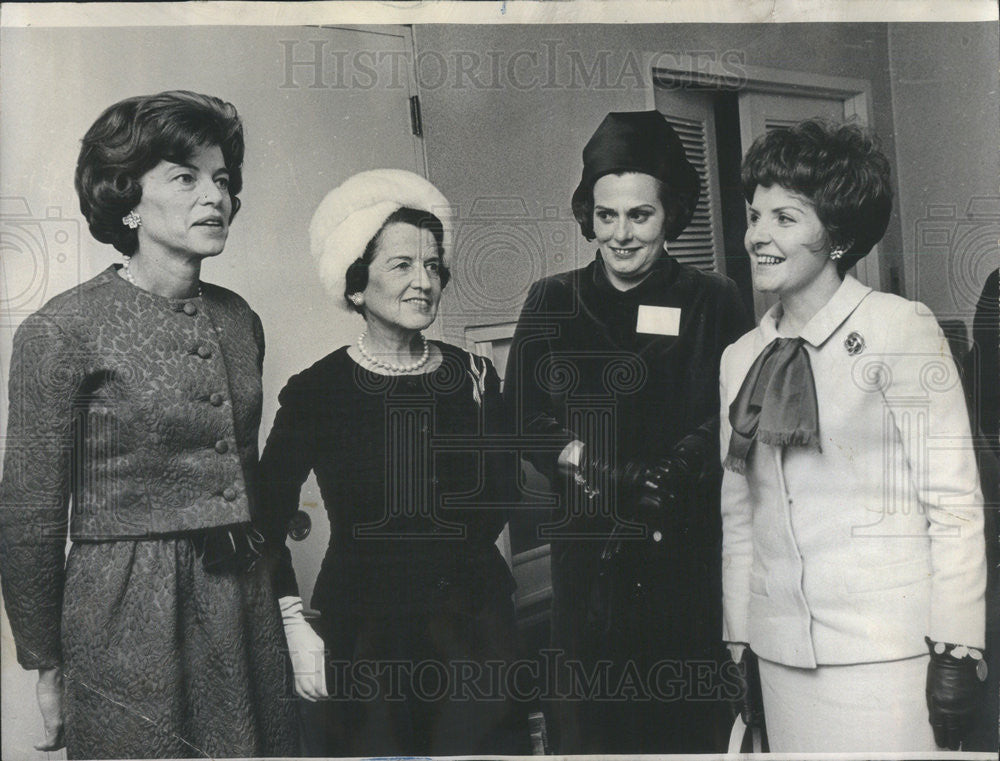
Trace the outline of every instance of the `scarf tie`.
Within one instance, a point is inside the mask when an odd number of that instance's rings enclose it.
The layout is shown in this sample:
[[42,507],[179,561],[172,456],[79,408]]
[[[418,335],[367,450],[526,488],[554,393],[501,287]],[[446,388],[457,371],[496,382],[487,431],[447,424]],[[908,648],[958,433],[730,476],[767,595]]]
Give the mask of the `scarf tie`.
[[774,446],[802,446],[820,448],[815,383],[808,354],[802,338],[777,338],[769,344],[751,366],[736,397],[730,406],[729,419],[733,429],[724,466],[737,473],[744,473],[754,440]]

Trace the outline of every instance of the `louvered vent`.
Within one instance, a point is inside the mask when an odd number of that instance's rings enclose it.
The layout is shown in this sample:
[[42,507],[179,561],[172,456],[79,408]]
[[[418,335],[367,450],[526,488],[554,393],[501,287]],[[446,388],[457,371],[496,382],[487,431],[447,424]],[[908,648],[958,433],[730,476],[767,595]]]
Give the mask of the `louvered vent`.
[[669,252],[676,259],[706,271],[716,270],[716,242],[714,238],[712,222],[712,214],[716,212],[709,191],[707,152],[707,139],[703,122],[670,115],[665,117],[678,134],[684,146],[688,159],[698,172],[701,182],[701,193],[692,221],[678,239],[668,244]]
[[765,119],[765,129],[769,132],[778,129],[790,128],[796,124],[797,120],[785,120],[770,118],[771,117]]

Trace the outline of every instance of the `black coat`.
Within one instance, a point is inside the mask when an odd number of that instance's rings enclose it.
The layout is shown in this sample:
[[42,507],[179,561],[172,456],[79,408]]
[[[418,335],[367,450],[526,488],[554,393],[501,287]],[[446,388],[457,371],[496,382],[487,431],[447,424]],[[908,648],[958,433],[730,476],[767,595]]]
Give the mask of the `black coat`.
[[[704,273],[664,255],[640,285],[622,293],[608,281],[600,255],[585,268],[539,280],[531,288],[521,314],[508,359],[504,395],[518,422],[524,457],[549,477],[560,500],[550,523],[539,528],[541,539],[552,541],[553,609],[553,645],[568,656],[592,664],[597,658],[614,660],[618,668],[631,661],[644,670],[665,659],[713,658],[720,650],[721,614],[718,430],[718,382],[721,351],[753,326],[734,283],[721,275]],[[687,752],[712,749],[711,743],[692,722],[706,715],[695,702],[620,704],[575,700],[571,719],[561,718],[561,752]],[[682,439],[704,453],[702,482],[656,514],[628,523],[635,514],[610,484],[601,482],[598,497],[588,499],[557,475],[558,453],[574,438],[585,442],[589,454],[619,467],[630,461],[650,463],[668,455]],[[611,563],[600,560],[614,527],[637,535],[621,543],[621,551]],[[641,305],[644,318],[653,315],[661,333],[636,331]],[[660,710],[679,711],[672,720]],[[618,716],[614,705],[630,706]]]
[[[519,320],[507,363],[505,397],[520,426],[519,433],[525,440],[523,455],[556,484],[556,458],[565,445],[576,438],[587,443],[588,453],[620,465],[630,461],[652,462],[668,455],[681,440],[691,436],[707,455],[703,467],[716,473],[719,362],[723,349],[753,327],[734,283],[721,275],[707,274],[663,256],[646,279],[630,291],[620,292],[608,281],[600,256],[587,267],[538,281],[531,287]],[[615,511],[615,504],[603,504],[596,519],[563,514],[570,522],[552,537],[562,553],[592,561],[600,552],[601,542],[577,541],[586,537],[604,539],[616,521],[606,513]],[[659,314],[680,319],[676,335],[637,333],[636,326],[640,305],[668,308]]]

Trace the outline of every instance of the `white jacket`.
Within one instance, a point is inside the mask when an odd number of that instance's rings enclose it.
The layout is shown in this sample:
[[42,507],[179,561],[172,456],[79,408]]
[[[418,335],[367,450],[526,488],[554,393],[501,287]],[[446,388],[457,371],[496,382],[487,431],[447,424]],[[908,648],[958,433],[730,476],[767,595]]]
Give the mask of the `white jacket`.
[[[932,314],[921,304],[874,291],[848,276],[833,297],[802,330],[815,379],[822,450],[753,444],[745,476],[726,470],[722,487],[723,539],[724,639],[747,642],[763,658],[798,668],[892,660],[926,653],[924,638],[983,647],[986,574],[982,499],[960,379],[946,341]],[[776,304],[757,327],[726,350],[721,361],[721,444],[724,458],[730,439],[729,408],[755,358],[776,336]]]

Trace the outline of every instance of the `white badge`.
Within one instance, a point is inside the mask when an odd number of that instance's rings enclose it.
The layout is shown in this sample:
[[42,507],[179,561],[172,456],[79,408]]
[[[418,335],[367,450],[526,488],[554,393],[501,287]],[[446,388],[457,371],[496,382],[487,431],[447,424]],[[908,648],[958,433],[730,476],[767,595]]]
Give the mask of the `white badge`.
[[637,333],[653,334],[675,336],[679,335],[679,329],[681,314],[681,309],[671,307],[640,305],[638,311],[636,329]]

